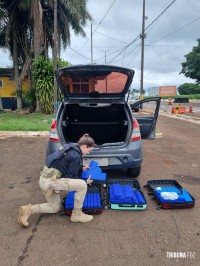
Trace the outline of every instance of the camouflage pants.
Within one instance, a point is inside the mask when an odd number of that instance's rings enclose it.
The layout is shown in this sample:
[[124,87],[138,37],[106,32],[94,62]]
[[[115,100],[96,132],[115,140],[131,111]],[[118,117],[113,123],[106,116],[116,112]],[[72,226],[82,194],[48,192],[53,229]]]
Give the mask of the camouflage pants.
[[59,211],[60,211],[61,205],[61,201],[60,194],[54,191],[49,188],[49,185],[53,183],[53,184],[58,185],[60,191],[61,190],[70,192],[71,191],[75,191],[74,204],[74,209],[82,209],[83,203],[87,190],[87,185],[85,181],[80,179],[60,178],[61,176],[61,172],[56,169],[52,168],[49,168],[45,166],[41,174],[39,182],[39,185],[47,201],[47,203],[32,205],[31,210],[32,208],[32,213],[55,213]]

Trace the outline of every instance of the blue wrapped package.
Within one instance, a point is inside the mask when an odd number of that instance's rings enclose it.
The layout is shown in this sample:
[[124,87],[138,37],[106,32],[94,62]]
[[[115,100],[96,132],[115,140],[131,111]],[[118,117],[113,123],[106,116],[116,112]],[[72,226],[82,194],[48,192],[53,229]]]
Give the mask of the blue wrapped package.
[[101,208],[101,204],[100,193],[96,193],[97,195],[97,207],[100,208]]
[[132,193],[133,191],[132,186],[128,185],[124,185],[126,186],[123,186],[124,192],[125,200],[132,200]]
[[106,173],[97,173],[93,174],[93,179],[91,175],[91,179],[92,179],[96,181],[100,181],[105,182],[106,180]]
[[91,179],[95,179],[96,175],[100,174],[101,173],[101,169],[98,167],[97,167],[93,169],[89,169],[87,170],[82,172],[82,178],[84,179],[88,179],[89,176],[91,176]]
[[193,200],[186,189],[181,189],[174,187],[162,187],[164,188],[159,188],[155,189],[155,194],[158,198],[160,201],[165,202],[175,202],[180,203],[189,202],[193,202]]
[[106,173],[102,173],[102,171],[100,167],[99,167],[97,162],[93,160],[90,162],[89,169],[87,170],[82,172],[82,178],[86,180],[87,179],[88,179],[90,175],[91,177],[91,179],[95,181],[105,182],[106,180]]
[[96,208],[97,206],[96,193],[92,193],[93,203],[93,207]]
[[[132,202],[131,199],[129,199],[125,200],[125,194],[124,187],[122,185],[118,184],[112,184],[110,187],[110,202],[113,203],[128,203]],[[128,190],[127,193],[129,193]]]
[[[83,212],[87,214],[98,214],[102,213],[103,209],[102,200],[101,189],[101,185],[99,184],[93,184],[90,186],[88,186],[86,195],[85,196],[83,204]],[[66,215],[70,216],[74,207],[74,198],[75,192],[69,192],[64,199],[64,211]]]
[[135,193],[137,191],[133,191],[132,194],[132,201],[134,204],[138,204],[138,200]]
[[146,202],[141,192],[139,191],[135,191],[136,199],[137,197],[138,204],[146,204]]
[[91,208],[91,199],[90,195],[92,194],[87,193],[88,200],[88,204],[87,208]]
[[90,169],[96,169],[94,168],[98,167],[98,162],[97,162],[93,160],[90,162],[89,168],[90,166]]
[[186,189],[182,189],[183,196],[187,202],[193,202],[193,200]]
[[114,198],[114,202],[117,203],[123,203],[124,201],[124,191],[122,186],[118,184],[113,184]]
[[86,193],[85,198],[83,204],[83,208],[87,208],[88,203],[86,202],[88,202],[87,198],[87,194]]
[[115,201],[114,192],[113,186],[111,184],[110,189],[110,202],[114,202]]
[[74,196],[75,192],[69,192],[65,201],[65,207],[68,208],[73,209],[74,205]]
[[113,184],[112,187],[113,185],[113,190],[114,196],[116,199],[123,198],[123,190],[121,185],[119,184]]
[[93,198],[94,200],[93,196],[93,193],[91,193],[90,196],[90,208],[94,208],[94,203]]
[[[166,198],[166,196],[168,196],[169,198],[170,194],[171,193],[172,196],[175,196],[172,193],[175,193],[173,192],[165,192],[165,191],[160,192],[156,191],[155,193],[156,197],[160,200],[158,201],[166,203],[169,202],[178,203],[179,201],[179,203],[183,202],[181,203],[185,202],[185,201],[184,197],[180,196],[179,195],[176,199]],[[166,193],[167,193],[169,194],[167,195]]]

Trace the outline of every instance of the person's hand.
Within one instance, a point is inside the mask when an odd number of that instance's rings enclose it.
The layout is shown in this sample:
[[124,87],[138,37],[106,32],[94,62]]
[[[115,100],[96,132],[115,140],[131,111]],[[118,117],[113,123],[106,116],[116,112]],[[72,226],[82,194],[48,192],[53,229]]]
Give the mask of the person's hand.
[[90,167],[88,165],[83,167],[83,171],[87,171]]
[[90,175],[86,182],[88,185],[91,185],[93,181],[92,179],[91,181],[91,175]]

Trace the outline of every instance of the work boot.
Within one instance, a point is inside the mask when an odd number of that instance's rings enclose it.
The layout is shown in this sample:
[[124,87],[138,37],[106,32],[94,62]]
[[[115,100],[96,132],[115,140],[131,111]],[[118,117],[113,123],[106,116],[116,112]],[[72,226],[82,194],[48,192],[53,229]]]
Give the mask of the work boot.
[[92,215],[88,215],[82,212],[82,210],[73,210],[72,212],[71,219],[70,217],[71,222],[83,222],[81,223],[89,222],[93,220],[93,216]]
[[27,227],[29,225],[28,221],[27,221],[29,217],[31,214],[31,204],[30,204],[26,206],[22,206],[19,208],[19,212],[18,221],[22,226]]

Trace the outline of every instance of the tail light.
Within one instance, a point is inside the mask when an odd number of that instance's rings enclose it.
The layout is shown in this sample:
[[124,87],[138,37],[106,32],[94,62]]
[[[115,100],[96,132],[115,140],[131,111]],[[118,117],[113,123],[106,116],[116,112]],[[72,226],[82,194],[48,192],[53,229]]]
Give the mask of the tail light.
[[53,142],[60,142],[57,131],[56,126],[56,119],[53,119],[51,126],[49,137],[49,140]]
[[130,141],[134,142],[132,141],[137,141],[141,139],[141,137],[139,125],[136,119],[134,117],[133,120],[133,130]]

